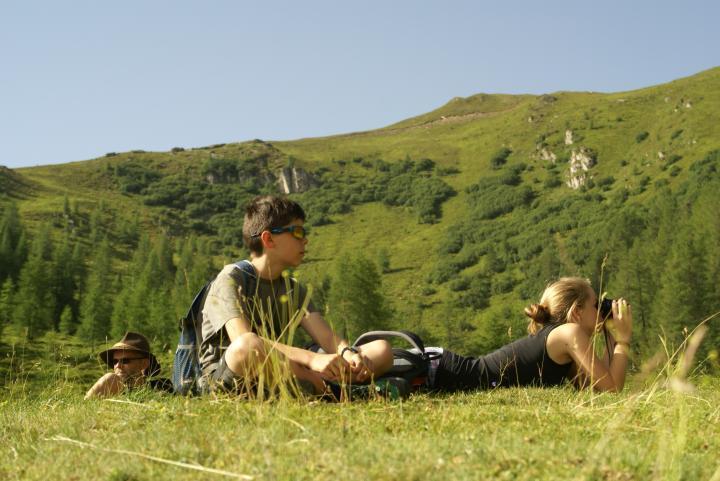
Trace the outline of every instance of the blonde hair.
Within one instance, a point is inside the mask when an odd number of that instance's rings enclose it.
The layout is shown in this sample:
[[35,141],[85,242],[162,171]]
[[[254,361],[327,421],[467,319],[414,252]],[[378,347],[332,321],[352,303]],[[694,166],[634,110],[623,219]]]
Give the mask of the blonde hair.
[[572,314],[576,308],[582,308],[586,300],[591,297],[592,289],[590,282],[586,279],[577,277],[563,277],[547,286],[538,304],[532,304],[523,311],[531,320],[527,329],[530,334],[535,334],[546,324],[553,322],[570,322]]

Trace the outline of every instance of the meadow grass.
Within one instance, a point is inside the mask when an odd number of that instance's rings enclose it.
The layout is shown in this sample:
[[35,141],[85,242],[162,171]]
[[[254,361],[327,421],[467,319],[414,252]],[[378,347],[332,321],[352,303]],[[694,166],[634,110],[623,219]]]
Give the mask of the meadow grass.
[[[32,348],[2,344],[4,389],[0,398],[0,479],[106,479],[110,480],[183,479],[561,479],[718,479],[720,475],[718,429],[720,418],[720,380],[711,377],[689,376],[696,390],[681,393],[667,388],[665,373],[633,376],[623,394],[580,393],[569,387],[552,389],[519,388],[450,395],[416,395],[402,402],[373,401],[349,403],[308,402],[286,396],[274,401],[245,400],[230,396],[180,397],[145,391],[133,392],[111,400],[82,401],[82,395],[103,368],[92,361],[91,347],[50,336],[62,348],[50,349],[48,337],[34,343]],[[168,353],[161,354],[161,362],[168,367]]]
[[447,396],[417,395],[404,402],[362,402],[350,404],[308,403],[290,400],[267,403],[241,401],[230,397],[185,398],[138,392],[114,400],[83,402],[79,390],[56,387],[37,396],[3,395],[0,409],[2,448],[0,478],[5,479],[203,479],[231,477],[183,466],[172,465],[162,460],[265,479],[708,479],[718,475],[717,424],[720,420],[718,385],[714,380],[690,395],[664,390],[652,392],[641,391],[599,396],[567,389],[511,389]]

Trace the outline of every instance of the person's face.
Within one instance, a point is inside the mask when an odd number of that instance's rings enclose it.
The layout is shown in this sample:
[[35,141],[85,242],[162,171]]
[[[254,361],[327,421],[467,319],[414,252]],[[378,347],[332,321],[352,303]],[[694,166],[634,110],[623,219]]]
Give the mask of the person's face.
[[306,247],[308,240],[303,231],[297,227],[304,228],[304,221],[295,219],[283,227],[283,229],[292,228],[296,228],[291,231],[287,230],[282,232],[272,233],[273,251],[273,255],[279,262],[288,267],[296,267],[301,264],[306,253]]
[[149,367],[149,358],[143,353],[136,351],[113,351],[113,372],[124,381],[131,378],[135,378],[141,376],[143,371]]
[[584,302],[583,306],[577,309],[574,317],[575,321],[589,334],[600,330],[603,325],[603,319],[600,318],[597,308],[598,299],[596,293],[591,289],[589,295]]

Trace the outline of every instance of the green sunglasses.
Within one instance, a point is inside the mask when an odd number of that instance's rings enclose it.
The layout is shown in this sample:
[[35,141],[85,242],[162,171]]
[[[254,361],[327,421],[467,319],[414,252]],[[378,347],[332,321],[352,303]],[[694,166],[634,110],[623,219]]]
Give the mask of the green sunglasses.
[[[272,228],[268,231],[273,234],[279,234],[283,233],[288,232],[294,237],[301,240],[306,238],[309,232],[304,226],[294,225],[293,226]],[[253,237],[258,237],[262,234],[260,233],[253,235]]]

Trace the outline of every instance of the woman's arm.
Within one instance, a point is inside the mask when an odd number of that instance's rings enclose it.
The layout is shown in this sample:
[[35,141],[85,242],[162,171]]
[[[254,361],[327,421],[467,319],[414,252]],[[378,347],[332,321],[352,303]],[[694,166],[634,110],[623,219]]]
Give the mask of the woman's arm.
[[[625,377],[630,351],[630,340],[632,325],[632,317],[631,308],[623,299],[613,302],[613,323],[607,327],[615,331],[613,340],[612,355],[608,364],[596,356],[590,337],[578,324],[568,323],[558,327],[551,333],[555,353],[559,351],[570,357],[574,363],[581,379],[585,378],[595,390],[617,392],[621,391],[624,387]],[[549,337],[548,343],[552,342]]]

